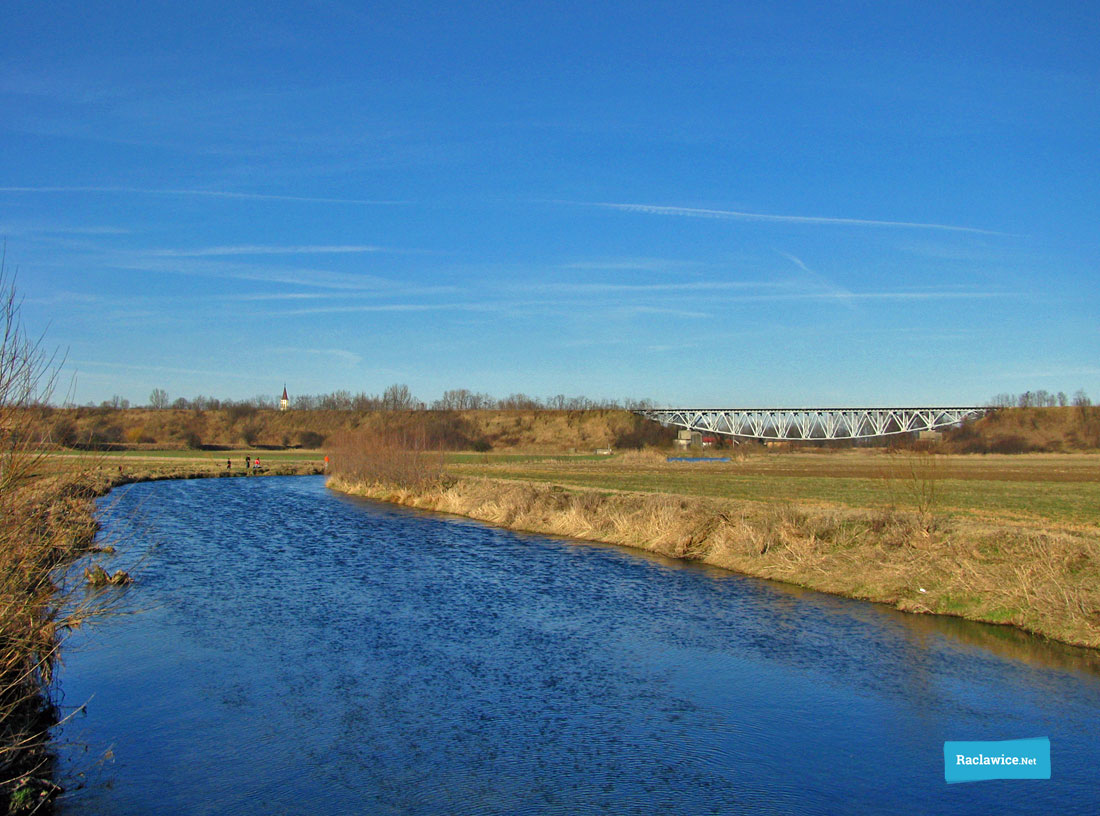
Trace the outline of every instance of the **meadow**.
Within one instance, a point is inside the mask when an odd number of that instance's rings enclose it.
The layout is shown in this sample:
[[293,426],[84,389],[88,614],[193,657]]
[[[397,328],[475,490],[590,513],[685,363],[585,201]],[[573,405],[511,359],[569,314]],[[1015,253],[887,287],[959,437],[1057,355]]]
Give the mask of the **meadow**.
[[834,450],[775,452],[759,449],[752,453],[734,454],[729,462],[669,462],[664,452],[627,453],[611,457],[501,457],[472,455],[448,457],[448,471],[457,476],[513,479],[594,489],[701,496],[762,502],[807,502],[867,508],[899,508],[987,518],[1014,519],[1080,525],[1100,525],[1100,454],[955,455],[903,450]]

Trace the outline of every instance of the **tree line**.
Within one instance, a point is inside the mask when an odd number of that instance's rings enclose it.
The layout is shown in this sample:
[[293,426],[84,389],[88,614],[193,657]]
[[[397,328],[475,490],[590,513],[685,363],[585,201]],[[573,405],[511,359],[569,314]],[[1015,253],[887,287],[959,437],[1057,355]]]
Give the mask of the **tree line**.
[[[345,389],[323,394],[299,394],[290,398],[289,407],[294,410],[373,411],[429,410],[438,411],[497,410],[640,410],[656,406],[650,399],[593,399],[583,396],[568,396],[561,394],[542,398],[521,393],[514,393],[502,398],[461,388],[445,391],[439,399],[429,402],[418,399],[405,384],[393,384],[380,394],[354,393]],[[200,395],[191,398],[179,397],[172,399],[165,389],[154,388],[146,406],[138,406],[117,395],[97,406],[106,409],[125,409],[141,407],[157,410],[177,409],[197,411],[231,409],[274,410],[279,407],[279,399],[269,395],[260,395],[240,400],[226,400]]]
[[[289,407],[295,410],[378,411],[421,410],[452,411],[481,410],[639,410],[658,407],[651,399],[592,399],[582,396],[568,396],[561,394],[543,398],[517,393],[500,398],[462,388],[445,391],[440,398],[429,403],[418,399],[405,384],[394,384],[385,389],[381,395],[339,390],[324,394],[300,394],[291,398]],[[269,395],[260,395],[240,400],[224,400],[203,395],[171,399],[167,391],[156,387],[151,393],[147,406],[137,406],[117,395],[100,403],[98,407],[108,409],[128,409],[132,407],[144,407],[159,410],[173,409],[197,411],[227,409],[273,410],[279,407],[279,399]],[[1067,407],[1089,407],[1093,402],[1082,388],[1070,397],[1064,390],[1055,393],[1040,389],[1019,394],[1001,393],[991,398],[989,405],[996,408]]]
[[990,400],[990,406],[999,408],[1064,407],[1071,406],[1078,407],[1088,407],[1092,405],[1091,400],[1083,389],[1077,390],[1071,399],[1064,391],[1053,393],[1040,389],[1035,391],[1027,391],[1021,394],[1002,393],[995,396]]

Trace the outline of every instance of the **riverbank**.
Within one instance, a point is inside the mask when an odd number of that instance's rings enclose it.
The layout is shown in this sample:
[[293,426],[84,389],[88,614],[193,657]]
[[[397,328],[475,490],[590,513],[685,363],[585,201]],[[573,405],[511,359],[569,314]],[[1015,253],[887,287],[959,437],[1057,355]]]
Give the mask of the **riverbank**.
[[336,491],[428,510],[465,516],[512,529],[624,545],[843,596],[888,604],[907,612],[951,615],[983,622],[1003,624],[1074,645],[1100,649],[1100,532],[1092,525],[1054,524],[1031,520],[941,513],[928,506],[862,508],[804,500],[769,502],[650,492],[598,489],[506,479],[464,476],[404,489],[334,475],[327,484]]
[[59,717],[50,693],[54,670],[65,634],[110,609],[111,595],[100,591],[85,592],[76,581],[63,578],[66,569],[81,557],[100,552],[96,561],[106,565],[111,553],[96,549],[95,499],[122,485],[142,481],[240,476],[320,474],[324,464],[316,461],[273,462],[261,475],[208,461],[120,461],[106,457],[53,457],[41,454],[27,461],[20,479],[1,492],[0,551],[0,795],[8,813],[40,812],[60,790],[53,779],[50,732]]

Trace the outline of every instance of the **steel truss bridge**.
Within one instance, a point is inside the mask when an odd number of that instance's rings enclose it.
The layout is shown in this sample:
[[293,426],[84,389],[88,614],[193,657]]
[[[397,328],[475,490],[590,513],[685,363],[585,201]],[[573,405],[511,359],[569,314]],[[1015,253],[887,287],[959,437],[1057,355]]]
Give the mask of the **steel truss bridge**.
[[961,407],[831,408],[763,408],[757,409],[719,408],[677,408],[636,410],[635,413],[666,425],[674,425],[701,432],[768,440],[837,440],[873,437],[933,430],[952,426],[988,411],[986,407],[967,406]]

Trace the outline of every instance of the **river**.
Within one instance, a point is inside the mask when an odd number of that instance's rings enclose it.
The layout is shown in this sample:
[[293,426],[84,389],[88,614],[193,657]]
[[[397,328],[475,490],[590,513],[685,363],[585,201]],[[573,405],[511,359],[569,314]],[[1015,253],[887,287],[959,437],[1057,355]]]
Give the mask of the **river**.
[[[118,489],[103,502],[104,539],[119,541],[118,565],[132,569],[137,583],[120,591],[119,613],[68,639],[59,684],[64,712],[74,715],[58,733],[64,814],[579,814],[1094,813],[1100,810],[1100,674],[1093,653],[1049,644],[1002,628],[912,615],[618,548],[529,535],[333,494],[318,476],[157,482]],[[943,741],[1042,737],[1051,740],[1052,779],[945,784]]]

